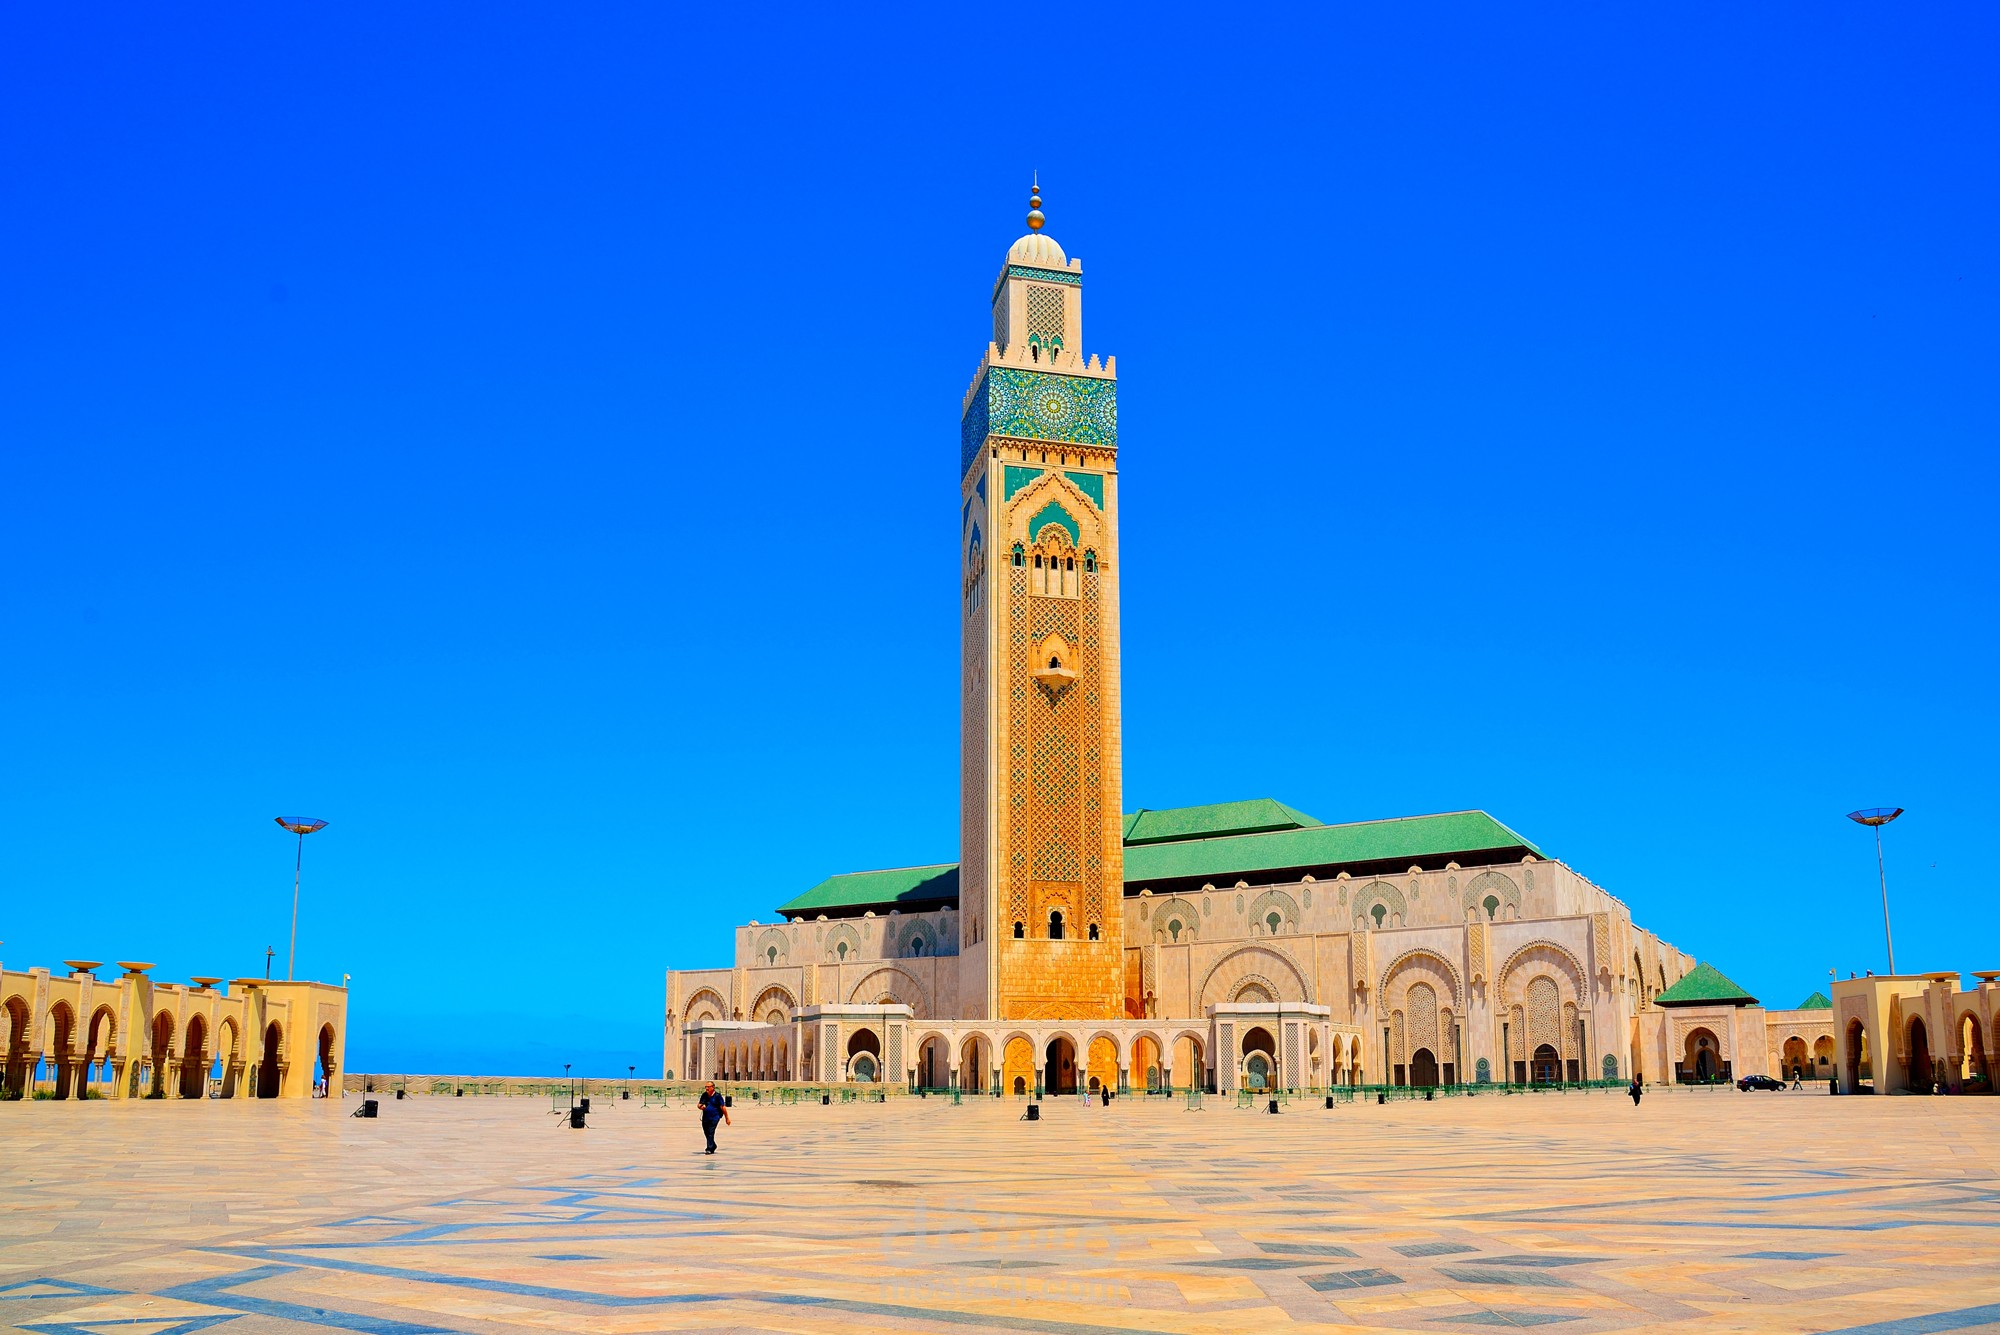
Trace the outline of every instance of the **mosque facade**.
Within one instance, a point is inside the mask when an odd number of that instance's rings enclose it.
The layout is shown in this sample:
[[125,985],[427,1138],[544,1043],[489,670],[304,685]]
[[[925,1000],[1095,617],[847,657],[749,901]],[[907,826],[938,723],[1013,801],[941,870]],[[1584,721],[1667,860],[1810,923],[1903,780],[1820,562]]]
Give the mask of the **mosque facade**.
[[1484,811],[1329,825],[1270,798],[1160,811],[1125,806],[1121,765],[1117,362],[1083,352],[1083,266],[1043,232],[1039,194],[992,287],[993,335],[964,395],[961,425],[961,862],[836,875],[778,907],[778,921],[738,927],[729,966],[667,974],[662,1070],[667,1078],[836,1082],[877,1081],[1006,1094],[1194,1086],[1224,1092],[1247,1088],[1725,1078],[1776,1066],[1763,1010],[1720,975],[1711,983],[1692,957],[1637,925],[1622,902]]

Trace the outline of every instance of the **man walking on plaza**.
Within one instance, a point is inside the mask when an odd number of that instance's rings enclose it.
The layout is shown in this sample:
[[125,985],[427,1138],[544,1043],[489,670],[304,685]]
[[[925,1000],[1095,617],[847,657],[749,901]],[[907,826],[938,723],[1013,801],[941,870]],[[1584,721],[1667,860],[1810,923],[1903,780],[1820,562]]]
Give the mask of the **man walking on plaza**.
[[1642,1078],[1636,1074],[1633,1078],[1628,1092],[1634,1104],[1635,1108],[1639,1106],[1643,1093]]
[[707,1141],[705,1153],[712,1155],[716,1152],[715,1132],[718,1121],[727,1123],[731,1120],[723,1098],[715,1088],[711,1080],[706,1085],[699,1101],[702,1126]]

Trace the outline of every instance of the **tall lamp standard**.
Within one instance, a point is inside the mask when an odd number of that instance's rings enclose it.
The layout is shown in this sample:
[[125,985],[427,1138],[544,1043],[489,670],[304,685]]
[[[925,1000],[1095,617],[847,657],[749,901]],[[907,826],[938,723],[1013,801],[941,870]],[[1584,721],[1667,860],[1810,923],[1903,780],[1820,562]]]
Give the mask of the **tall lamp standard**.
[[1904,808],[1871,808],[1848,813],[1848,819],[1874,830],[1878,856],[1878,877],[1880,881],[1889,971],[1890,976],[1896,974],[1888,902],[1886,892],[1886,876],[1881,843],[1881,828],[1903,814]]
[[327,821],[312,818],[279,816],[275,818],[275,822],[298,837],[295,865],[295,881],[287,980],[292,981],[294,977],[296,949],[296,932],[303,839],[306,835],[325,828]]

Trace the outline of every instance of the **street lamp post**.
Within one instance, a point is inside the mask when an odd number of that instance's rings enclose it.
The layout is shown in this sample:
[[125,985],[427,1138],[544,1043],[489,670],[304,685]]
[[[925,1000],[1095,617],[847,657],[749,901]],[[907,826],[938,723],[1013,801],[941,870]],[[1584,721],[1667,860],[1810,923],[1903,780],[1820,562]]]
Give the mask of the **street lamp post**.
[[1904,808],[1871,808],[1848,813],[1849,820],[1873,828],[1878,856],[1878,874],[1881,890],[1889,974],[1893,976],[1896,972],[1886,886],[1886,876],[1881,839],[1881,828],[1903,814]]
[[303,839],[305,835],[318,831],[326,826],[326,821],[313,818],[279,816],[275,818],[275,822],[298,837],[295,865],[295,879],[290,946],[288,954],[288,981],[292,981],[295,973],[296,933]]

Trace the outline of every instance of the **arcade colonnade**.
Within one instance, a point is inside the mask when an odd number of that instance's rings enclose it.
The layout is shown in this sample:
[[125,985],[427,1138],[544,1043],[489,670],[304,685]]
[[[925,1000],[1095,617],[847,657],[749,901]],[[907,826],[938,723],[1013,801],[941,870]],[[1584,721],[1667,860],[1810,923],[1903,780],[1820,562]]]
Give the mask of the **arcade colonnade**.
[[98,980],[99,961],[73,960],[63,976],[44,968],[0,972],[0,1098],[24,1098],[39,1094],[56,1099],[170,1097],[310,1097],[317,1080],[334,1076],[344,1063],[346,989],[318,983],[239,979],[224,987],[219,977],[195,978],[187,985],[156,983],[148,976],[153,964],[121,961],[116,979]]
[[[1671,1079],[1672,1061],[1644,1062],[1642,1032],[1659,1027],[1660,1013],[1649,989],[1632,1013],[1615,957],[1594,938],[1613,939],[1612,923],[1578,920],[1356,932],[1344,937],[1230,943],[1187,977],[1191,1015],[1152,983],[1173,973],[1159,943],[1132,948],[1127,973],[1141,985],[1123,1000],[1130,1018],[1018,1022],[954,1019],[933,993],[943,982],[911,967],[949,965],[954,959],[828,962],[668,973],[664,1071],[668,1077],[842,1082],[855,1071],[944,1088],[956,1071],[964,1088],[1033,1088],[1036,1070],[1061,1086],[1073,1071],[1142,1089],[1151,1082],[1233,1089],[1260,1083],[1300,1089],[1364,1083],[1418,1086],[1620,1080],[1639,1070]],[[898,1007],[911,1018],[907,1053],[891,1054],[892,1034],[863,1020],[870,1007]],[[829,1047],[828,1023],[855,1029]]]
[[1834,1069],[1843,1092],[1930,1092],[1939,1085],[1962,1092],[1991,1092],[1994,1086],[1996,1049],[2000,1049],[2000,970],[1977,972],[1975,988],[1962,991],[1958,973],[1872,976],[1833,983]]
[[1111,1020],[972,1022],[919,1020],[907,1004],[859,1004],[796,1008],[785,1023],[696,1018],[685,1029],[683,1069],[689,1079],[737,1082],[900,1083],[972,1093],[1061,1094],[1108,1088],[1116,1092],[1194,1086],[1218,1091],[1362,1084],[1368,1080],[1360,1030],[1335,1023],[1324,1005],[1252,1004],[1215,1006],[1207,1020]]

